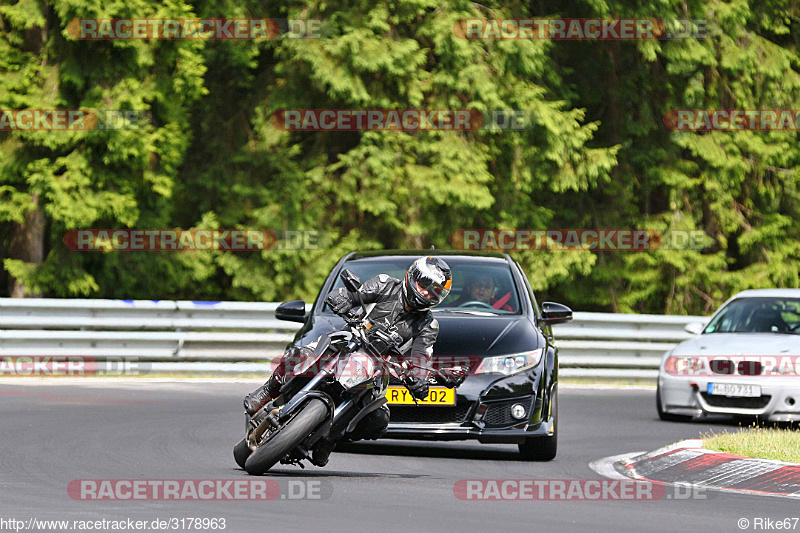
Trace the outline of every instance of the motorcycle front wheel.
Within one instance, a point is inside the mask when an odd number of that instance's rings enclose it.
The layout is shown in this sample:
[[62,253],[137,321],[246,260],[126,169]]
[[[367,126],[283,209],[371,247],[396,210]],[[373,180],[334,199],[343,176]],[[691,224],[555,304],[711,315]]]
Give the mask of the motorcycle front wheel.
[[240,441],[234,448],[233,454],[236,462],[240,467],[244,469],[247,458],[252,454],[252,452],[249,447],[245,438]]
[[302,410],[265,443],[249,456],[245,463],[245,470],[252,475],[261,475],[270,469],[312,432],[328,416],[328,409],[324,402],[318,399],[311,399],[305,405]]

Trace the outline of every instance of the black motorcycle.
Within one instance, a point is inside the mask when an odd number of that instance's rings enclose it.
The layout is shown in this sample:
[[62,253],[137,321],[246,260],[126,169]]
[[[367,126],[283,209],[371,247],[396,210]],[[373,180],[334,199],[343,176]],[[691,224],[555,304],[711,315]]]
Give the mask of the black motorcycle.
[[[234,448],[234,457],[238,465],[252,475],[261,475],[278,463],[302,465],[304,459],[318,466],[324,466],[314,461],[312,453],[315,447],[343,441],[355,440],[352,433],[363,417],[387,404],[385,394],[392,376],[404,383],[417,369],[429,374],[437,385],[453,388],[461,384],[467,376],[468,368],[457,366],[439,369],[405,360],[397,362],[403,338],[392,328],[381,329],[366,320],[367,313],[363,301],[361,306],[342,315],[347,327],[322,337],[313,352],[295,366],[275,399],[269,402],[251,417],[246,414],[246,436]],[[352,271],[344,270],[340,276],[348,290],[355,293],[362,283]],[[316,365],[321,367],[317,372],[309,371]]]

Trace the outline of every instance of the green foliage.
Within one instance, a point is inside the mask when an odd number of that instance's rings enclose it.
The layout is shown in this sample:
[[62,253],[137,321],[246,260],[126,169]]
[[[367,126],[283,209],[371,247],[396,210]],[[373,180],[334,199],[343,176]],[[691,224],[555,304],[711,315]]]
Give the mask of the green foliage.
[[587,115],[601,124],[595,139],[605,145],[622,141],[619,166],[612,171],[612,182],[583,200],[592,214],[589,226],[702,229],[710,239],[702,250],[659,250],[647,253],[603,254],[602,261],[586,276],[553,288],[566,299],[626,312],[708,313],[734,292],[751,287],[798,287],[800,229],[797,192],[800,176],[800,144],[797,132],[669,132],[660,120],[671,109],[795,109],[800,101],[800,60],[798,44],[800,17],[786,2],[772,1],[754,3],[739,0],[730,2],[707,1],[690,4],[668,1],[632,12],[628,1],[612,2],[581,16],[645,16],[665,19],[706,19],[709,34],[697,39],[599,43],[589,55],[584,42],[558,50],[562,61],[574,68],[569,80],[589,111]]
[[[662,117],[672,109],[793,109],[800,101],[800,13],[790,0],[659,2],[561,0],[539,8],[526,3],[413,0],[235,2],[227,0],[101,2],[97,0],[0,0],[0,108],[135,110],[150,115],[140,129],[0,132],[0,297],[11,279],[23,284],[28,295],[101,297],[272,300],[315,297],[325,275],[342,254],[354,249],[449,248],[451,233],[464,228],[629,228],[701,230],[707,237],[701,249],[660,249],[648,252],[522,251],[511,253],[527,272],[534,289],[579,309],[665,313],[707,313],[735,291],[753,287],[800,287],[800,145],[797,132],[680,132],[667,130]],[[66,26],[76,17],[269,17],[325,20],[326,38],[261,41],[75,41]],[[163,252],[71,252],[63,242],[67,231],[78,228],[268,228],[276,230],[322,230],[326,236],[320,248],[295,250]],[[529,130],[454,131],[290,132],[276,128],[270,119],[277,109],[526,109],[534,119]],[[458,18],[553,17],[707,19],[708,36],[667,41],[630,41],[464,40],[452,31]],[[42,259],[20,251],[19,239],[36,215],[44,218]]]

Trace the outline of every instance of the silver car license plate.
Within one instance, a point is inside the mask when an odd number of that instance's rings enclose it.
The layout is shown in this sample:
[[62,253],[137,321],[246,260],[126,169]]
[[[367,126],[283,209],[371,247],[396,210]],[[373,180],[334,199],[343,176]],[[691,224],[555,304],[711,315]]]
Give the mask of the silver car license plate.
[[708,383],[707,393],[710,395],[718,395],[732,397],[761,397],[761,387],[758,385],[748,385],[728,383]]

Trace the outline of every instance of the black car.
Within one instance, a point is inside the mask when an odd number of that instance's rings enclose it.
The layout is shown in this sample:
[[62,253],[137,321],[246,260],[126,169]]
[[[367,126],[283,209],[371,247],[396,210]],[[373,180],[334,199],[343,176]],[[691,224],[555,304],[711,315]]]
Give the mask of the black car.
[[[450,295],[432,311],[441,326],[434,352],[434,362],[443,365],[468,363],[470,367],[468,378],[456,390],[432,387],[426,402],[417,406],[401,386],[391,387],[387,393],[392,418],[385,438],[407,439],[456,440],[475,439],[483,443],[517,443],[524,458],[535,460],[549,460],[555,457],[557,448],[557,393],[558,359],[550,325],[572,320],[572,311],[563,305],[545,302],[540,310],[528,281],[520,266],[506,254],[406,250],[359,253],[351,253],[343,257],[331,271],[310,313],[302,317],[297,315],[302,302],[288,302],[277,307],[276,318],[304,323],[294,339],[294,345],[307,344],[322,334],[343,327],[343,320],[332,312],[324,302],[324,296],[342,284],[339,275],[343,268],[351,269],[363,281],[382,273],[401,279],[412,262],[421,256],[434,254],[444,259],[452,269],[453,285]],[[474,295],[484,296],[480,301]]]

